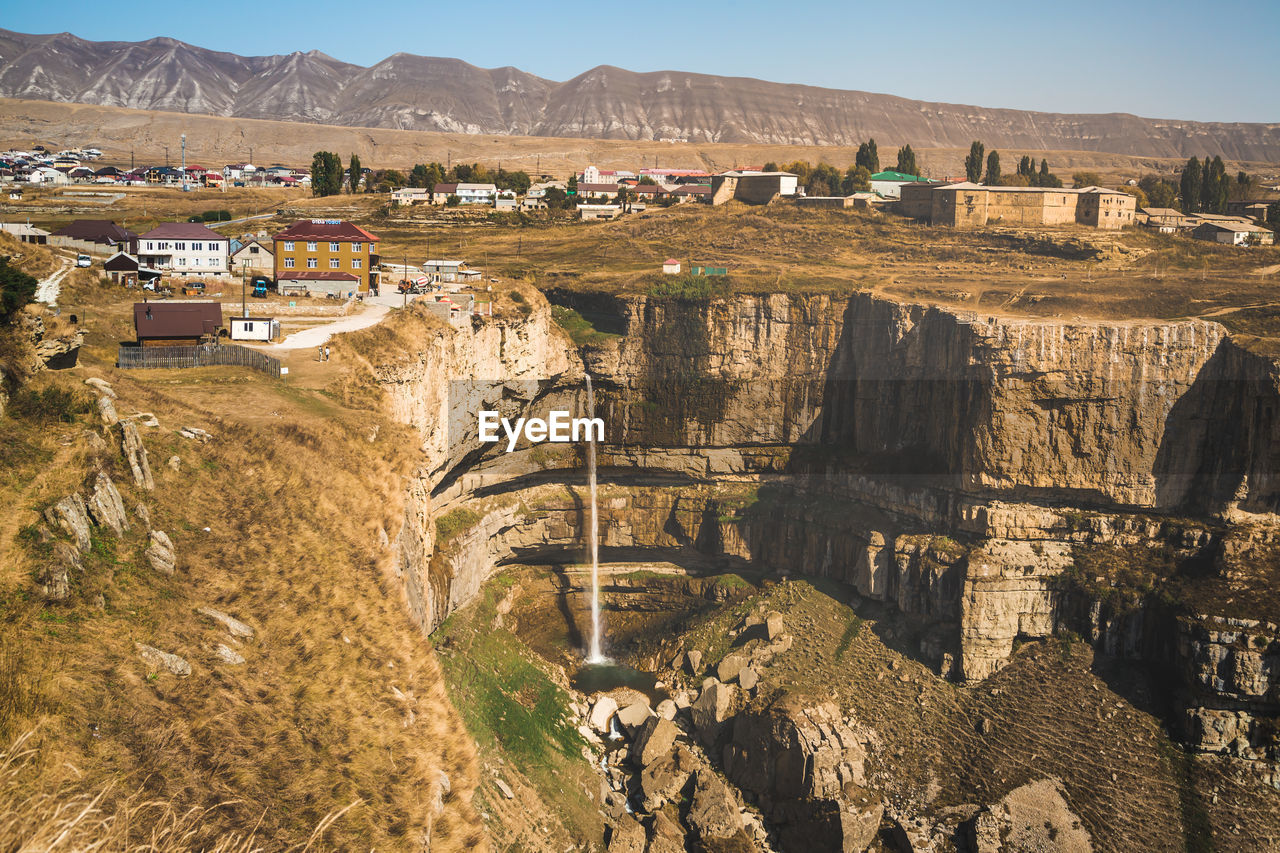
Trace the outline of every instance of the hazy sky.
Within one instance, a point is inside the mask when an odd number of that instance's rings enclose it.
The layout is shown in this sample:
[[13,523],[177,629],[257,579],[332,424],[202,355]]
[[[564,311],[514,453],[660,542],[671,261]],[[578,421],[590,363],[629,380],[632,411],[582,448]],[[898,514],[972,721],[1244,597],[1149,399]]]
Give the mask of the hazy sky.
[[164,35],[209,48],[250,55],[317,49],[345,61],[368,66],[396,52],[455,57],[483,67],[513,66],[550,79],[566,80],[602,63],[639,71],[673,69],[871,91],[925,100],[1059,112],[1127,112],[1149,117],[1226,121],[1280,122],[1280,0],[1109,0],[1074,0],[973,3],[920,0],[904,4],[801,0],[790,2],[653,0],[639,3],[576,0],[435,2],[392,0],[337,4],[279,0],[266,3],[228,0],[209,6],[138,0],[111,3],[63,0],[56,4],[6,3],[0,27],[34,33],[66,30],[90,40],[137,40]]

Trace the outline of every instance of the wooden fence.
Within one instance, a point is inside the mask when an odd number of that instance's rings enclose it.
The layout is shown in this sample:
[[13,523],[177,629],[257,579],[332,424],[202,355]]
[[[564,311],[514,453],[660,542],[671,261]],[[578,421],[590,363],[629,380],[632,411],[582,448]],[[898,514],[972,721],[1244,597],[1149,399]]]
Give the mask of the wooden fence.
[[202,344],[193,346],[158,346],[146,347],[120,345],[118,352],[117,366],[122,369],[165,368],[188,368],[219,365],[244,366],[277,378],[281,376],[281,362],[277,359],[255,350],[234,344]]

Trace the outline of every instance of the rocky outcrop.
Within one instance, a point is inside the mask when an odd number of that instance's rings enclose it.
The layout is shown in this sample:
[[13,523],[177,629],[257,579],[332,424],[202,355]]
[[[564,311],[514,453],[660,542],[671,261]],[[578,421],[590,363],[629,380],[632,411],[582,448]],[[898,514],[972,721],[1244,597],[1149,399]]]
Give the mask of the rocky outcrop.
[[99,472],[95,479],[93,490],[88,501],[87,508],[95,523],[101,526],[109,527],[117,537],[123,536],[130,527],[122,499],[113,481],[103,472]]
[[136,422],[132,420],[120,421],[120,426],[122,437],[122,450],[125,458],[128,463],[136,485],[149,491],[154,489],[154,481],[148,459],[147,452],[140,435]]
[[167,534],[162,531],[154,530],[149,533],[149,543],[144,553],[153,570],[163,575],[174,575],[176,568],[176,556],[173,544]]
[[863,788],[866,782],[863,769],[866,753],[865,743],[831,703],[810,705],[788,696],[761,710],[748,710],[734,717],[731,736],[724,752],[724,770],[730,781],[756,798],[764,814],[771,819],[785,849],[863,851],[869,846],[879,829],[883,806],[878,797]]
[[148,666],[152,672],[164,671],[180,677],[186,677],[191,675],[193,670],[189,662],[180,656],[172,653],[168,653],[154,647],[139,643],[135,643],[139,656]]
[[1066,802],[1061,782],[1055,779],[1044,779],[1015,788],[999,802],[981,811],[972,822],[972,845],[976,853],[1090,853],[1093,849],[1091,837]]

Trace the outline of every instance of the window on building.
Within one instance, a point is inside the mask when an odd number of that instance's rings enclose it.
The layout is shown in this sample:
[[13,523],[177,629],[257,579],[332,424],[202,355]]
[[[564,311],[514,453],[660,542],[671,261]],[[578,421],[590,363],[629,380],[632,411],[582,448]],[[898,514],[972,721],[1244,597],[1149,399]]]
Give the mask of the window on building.
[[192,250],[197,251],[202,250],[203,246],[201,242],[193,242],[191,246]]
[[249,254],[258,254],[260,248],[256,245],[249,246]]
[[191,264],[195,267],[200,267],[201,265],[200,259],[197,257],[193,259],[193,264]]
[[338,252],[340,249],[340,244],[337,242],[330,242],[329,246],[330,252]]
[[294,268],[294,258],[284,258],[284,267],[290,269]]
[[351,265],[352,269],[362,269],[362,259],[357,259],[351,260]]
[[329,263],[330,269],[340,269],[340,262],[338,258],[330,258]]
[[317,267],[317,258],[307,258],[307,266],[309,269],[313,269]]
[[214,258],[208,258],[208,266],[212,268],[218,266],[218,259]]
[[181,257],[177,259],[177,265],[180,266],[185,266],[186,264],[186,259]]
[[316,251],[317,243],[313,241],[309,241],[307,244],[307,251]]
[[352,251],[355,253],[361,253],[363,250],[364,246],[365,245],[359,242],[352,243]]
[[186,244],[183,242],[175,243],[175,250],[182,251],[186,251]]
[[283,245],[284,251],[294,251],[294,242],[290,241],[285,241]]

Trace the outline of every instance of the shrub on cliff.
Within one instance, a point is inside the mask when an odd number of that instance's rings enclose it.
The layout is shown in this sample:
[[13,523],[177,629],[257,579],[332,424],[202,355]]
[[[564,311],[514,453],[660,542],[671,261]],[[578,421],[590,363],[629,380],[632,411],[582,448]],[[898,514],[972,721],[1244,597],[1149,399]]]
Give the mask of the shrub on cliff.
[[17,311],[34,300],[38,282],[34,277],[9,264],[10,257],[4,255],[0,260],[0,322],[8,322]]

